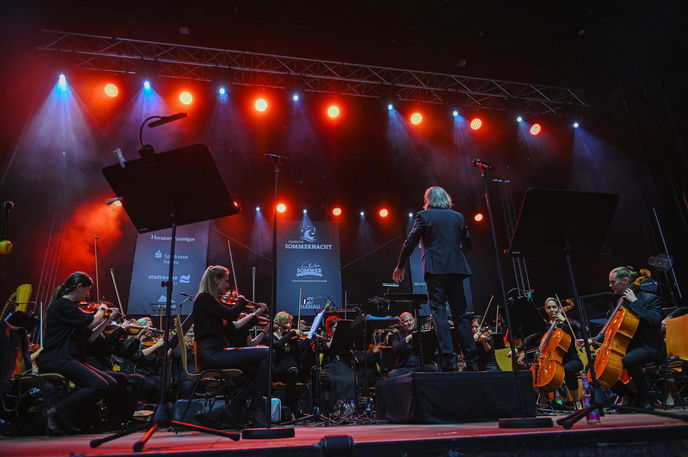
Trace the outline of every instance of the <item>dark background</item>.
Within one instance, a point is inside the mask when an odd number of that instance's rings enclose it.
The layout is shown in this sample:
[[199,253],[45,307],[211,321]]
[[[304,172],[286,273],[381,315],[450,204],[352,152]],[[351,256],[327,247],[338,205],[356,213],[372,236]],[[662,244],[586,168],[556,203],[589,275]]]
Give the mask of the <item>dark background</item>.
[[[173,98],[182,83],[197,95],[188,119],[148,137],[159,149],[197,142],[208,142],[232,193],[245,209],[240,215],[212,222],[208,263],[229,264],[226,240],[232,238],[239,285],[250,290],[251,267],[257,267],[257,299],[269,299],[270,284],[269,239],[250,250],[255,206],[271,207],[273,168],[261,155],[276,152],[291,156],[282,176],[282,191],[291,208],[284,217],[298,219],[304,206],[313,220],[329,219],[331,206],[340,203],[346,212],[341,221],[343,288],[353,304],[383,293],[382,282],[389,280],[402,240],[410,212],[421,208],[423,190],[430,185],[443,185],[454,197],[457,209],[469,216],[484,208],[479,172],[469,165],[474,156],[497,164],[496,176],[512,179],[494,190],[500,250],[507,246],[505,209],[517,210],[527,187],[547,187],[618,193],[622,198],[601,257],[574,259],[580,293],[605,291],[608,271],[618,265],[646,266],[647,257],[662,252],[651,209],[657,210],[681,285],[685,285],[687,223],[686,78],[680,70],[686,54],[686,7],[683,1],[605,6],[586,2],[563,6],[558,2],[332,2],[197,1],[193,2],[8,1],[3,3],[0,132],[0,172],[7,177],[0,188],[0,198],[17,204],[4,230],[15,246],[13,254],[0,258],[0,297],[6,297],[23,281],[47,291],[77,268],[93,273],[93,236],[99,236],[101,295],[115,301],[108,270],[115,269],[121,296],[127,300],[136,233],[126,216],[99,213],[111,194],[99,169],[114,162],[111,149],[120,145],[128,159],[136,158],[136,132],[122,130],[124,106],[139,83],[135,78],[71,70],[65,60],[36,51],[43,28],[410,69],[426,70],[584,89],[589,107],[584,112],[539,119],[546,129],[539,148],[526,148],[518,141],[517,126],[508,112],[482,112],[486,127],[475,135],[475,145],[459,150],[452,144],[450,106],[422,106],[427,120],[404,149],[392,147],[385,137],[386,110],[381,101],[340,97],[345,114],[334,126],[317,113],[333,97],[311,93],[302,101],[311,114],[315,140],[292,148],[286,139],[290,128],[289,102],[284,91],[266,90],[273,104],[269,115],[257,120],[246,108],[256,88],[238,88],[232,96],[244,119],[241,130],[221,141],[211,135],[208,121],[213,110],[208,84],[163,79],[154,86],[164,98]],[[90,154],[63,159],[48,146],[27,151],[19,145],[32,118],[49,93],[60,70],[69,74],[69,83],[83,99],[94,138]],[[474,267],[473,288],[476,310],[482,310],[497,285],[488,224],[470,222],[477,249],[468,257]],[[571,294],[562,260],[528,259],[528,271],[537,304],[551,294]],[[94,106],[84,90],[111,77],[130,91],[110,107]],[[593,156],[582,157],[574,151],[571,124],[574,114],[597,141]],[[367,239],[359,236],[359,209],[371,214],[385,204],[393,214],[384,223],[371,215]],[[503,258],[508,289],[515,286],[511,260]],[[399,104],[404,114],[416,106]]]

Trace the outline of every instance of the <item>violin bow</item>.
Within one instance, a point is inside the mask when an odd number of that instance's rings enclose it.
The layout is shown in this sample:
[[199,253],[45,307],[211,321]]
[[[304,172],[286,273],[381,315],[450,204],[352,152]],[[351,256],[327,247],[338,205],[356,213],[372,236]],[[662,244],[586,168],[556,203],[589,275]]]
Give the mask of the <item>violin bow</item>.
[[481,331],[482,327],[490,308],[492,302],[493,302],[495,296],[496,295],[492,294],[480,323],[479,327],[479,331]]
[[236,270],[234,264],[230,241],[228,238],[227,243],[230,258],[230,262],[232,273],[235,289],[238,297],[239,293],[239,289],[236,277]]
[[575,339],[576,335],[573,329],[569,319],[558,296],[555,293],[555,297],[563,314],[571,332],[572,337]]
[[122,305],[120,296],[118,290],[117,284],[115,279],[114,270],[113,268],[110,268],[110,272],[115,292],[118,303],[118,304],[122,317],[125,317],[125,313],[124,313]]

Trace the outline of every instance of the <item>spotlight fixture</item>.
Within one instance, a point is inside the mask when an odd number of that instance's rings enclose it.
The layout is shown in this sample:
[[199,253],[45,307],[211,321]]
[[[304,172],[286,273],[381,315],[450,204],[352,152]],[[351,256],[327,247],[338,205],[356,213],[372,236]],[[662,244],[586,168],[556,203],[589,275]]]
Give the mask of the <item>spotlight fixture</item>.
[[151,85],[149,81],[147,79],[145,82],[144,80],[143,86],[145,90],[149,90],[151,89]]
[[418,125],[423,121],[423,117],[421,113],[417,112],[415,112],[411,114],[410,118],[409,118],[411,123],[414,125]]
[[285,204],[283,203],[279,203],[276,208],[277,212],[280,213],[285,213],[287,208]]
[[455,117],[455,118],[459,116],[459,111],[455,109],[455,110],[452,111],[452,116]]
[[266,99],[264,98],[257,98],[254,103],[254,108],[259,112],[265,112],[268,108],[268,103]]
[[474,221],[479,222],[483,221],[484,217],[484,216],[482,212],[476,212],[473,217]]
[[226,91],[227,92],[225,87],[220,87],[218,91],[219,95],[223,96],[226,95]]
[[480,118],[475,118],[471,120],[470,124],[470,128],[475,131],[479,130],[482,126],[482,122]]
[[193,95],[188,91],[182,91],[179,96],[179,99],[182,104],[186,105],[190,105],[193,101]]
[[340,207],[336,207],[332,209],[332,214],[335,216],[340,216],[342,213],[342,209]]
[[300,99],[300,97],[298,93],[294,93],[292,96],[292,100],[295,102],[298,102]]
[[572,125],[572,127],[577,129],[578,128],[580,127],[580,123],[576,121],[576,123],[575,121]]
[[395,108],[394,107],[390,102],[387,106],[387,110],[390,111],[391,111]]
[[335,104],[328,106],[327,110],[327,114],[331,119],[335,119],[339,117],[341,112],[339,106]]
[[362,218],[365,214],[364,211],[360,211],[360,213],[359,213]]
[[113,83],[106,83],[104,87],[104,92],[107,97],[113,98],[117,96],[119,91],[118,92],[118,87]]
[[385,218],[388,217],[389,213],[389,211],[385,208],[383,208],[379,210],[379,215],[381,218]]
[[413,213],[411,212],[409,212],[408,215],[409,218],[413,218]]
[[532,124],[529,130],[530,134],[534,136],[536,136],[540,134],[542,130],[542,128],[540,124],[539,123],[535,123],[533,124]]
[[303,214],[307,214],[308,213],[307,209],[303,209]]
[[59,89],[63,91],[67,89],[67,84],[66,77],[64,74],[60,74],[58,78],[58,82],[57,84]]
[[516,121],[519,123],[521,123],[523,121],[523,117],[519,115],[519,116],[516,117]]

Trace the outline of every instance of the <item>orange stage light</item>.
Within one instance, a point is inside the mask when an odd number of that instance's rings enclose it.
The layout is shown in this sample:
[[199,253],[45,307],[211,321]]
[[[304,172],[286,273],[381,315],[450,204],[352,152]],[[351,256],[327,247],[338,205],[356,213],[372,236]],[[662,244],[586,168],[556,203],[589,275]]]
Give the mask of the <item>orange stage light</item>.
[[286,204],[282,203],[279,203],[276,208],[277,212],[280,213],[285,213],[287,209]]
[[482,122],[480,118],[475,118],[471,120],[470,124],[470,128],[473,130],[479,130],[482,126]]
[[188,91],[184,91],[180,93],[179,98],[180,102],[185,105],[190,105],[193,101],[193,95]]
[[268,108],[268,103],[266,99],[264,98],[257,98],[254,103],[254,108],[259,112],[265,112]]
[[479,222],[481,222],[484,218],[484,217],[483,213],[479,212],[477,212],[473,217],[474,221]]
[[423,117],[422,114],[418,112],[414,112],[410,117],[410,122],[414,125],[418,125],[423,121]]
[[389,211],[385,208],[379,210],[379,215],[380,217],[385,218],[389,215]]
[[342,209],[340,207],[336,207],[332,209],[332,214],[335,216],[340,216],[342,213]]
[[118,87],[113,83],[109,83],[104,86],[104,91],[105,95],[111,98],[113,98],[117,96],[119,91],[118,92]]
[[341,112],[341,111],[338,105],[332,105],[328,106],[327,110],[327,114],[331,119],[335,119],[339,117]]

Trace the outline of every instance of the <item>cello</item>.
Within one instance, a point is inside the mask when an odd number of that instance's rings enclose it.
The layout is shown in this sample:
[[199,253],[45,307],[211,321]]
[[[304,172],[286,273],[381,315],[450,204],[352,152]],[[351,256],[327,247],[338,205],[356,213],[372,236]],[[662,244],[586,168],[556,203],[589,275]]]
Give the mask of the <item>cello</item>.
[[[623,297],[618,303],[612,315],[603,328],[604,338],[603,342],[596,354],[594,364],[595,373],[599,384],[609,389],[620,380],[624,371],[622,360],[635,333],[640,321],[639,316],[626,307],[625,308]],[[636,290],[651,276],[650,271],[642,268],[638,277],[633,283],[632,287]]]
[[571,336],[558,327],[557,329],[557,319],[555,318],[541,341],[535,363],[530,367],[533,378],[533,387],[541,389],[542,392],[551,392],[559,388],[563,384],[565,373],[563,362],[563,357],[566,353],[571,343]]

